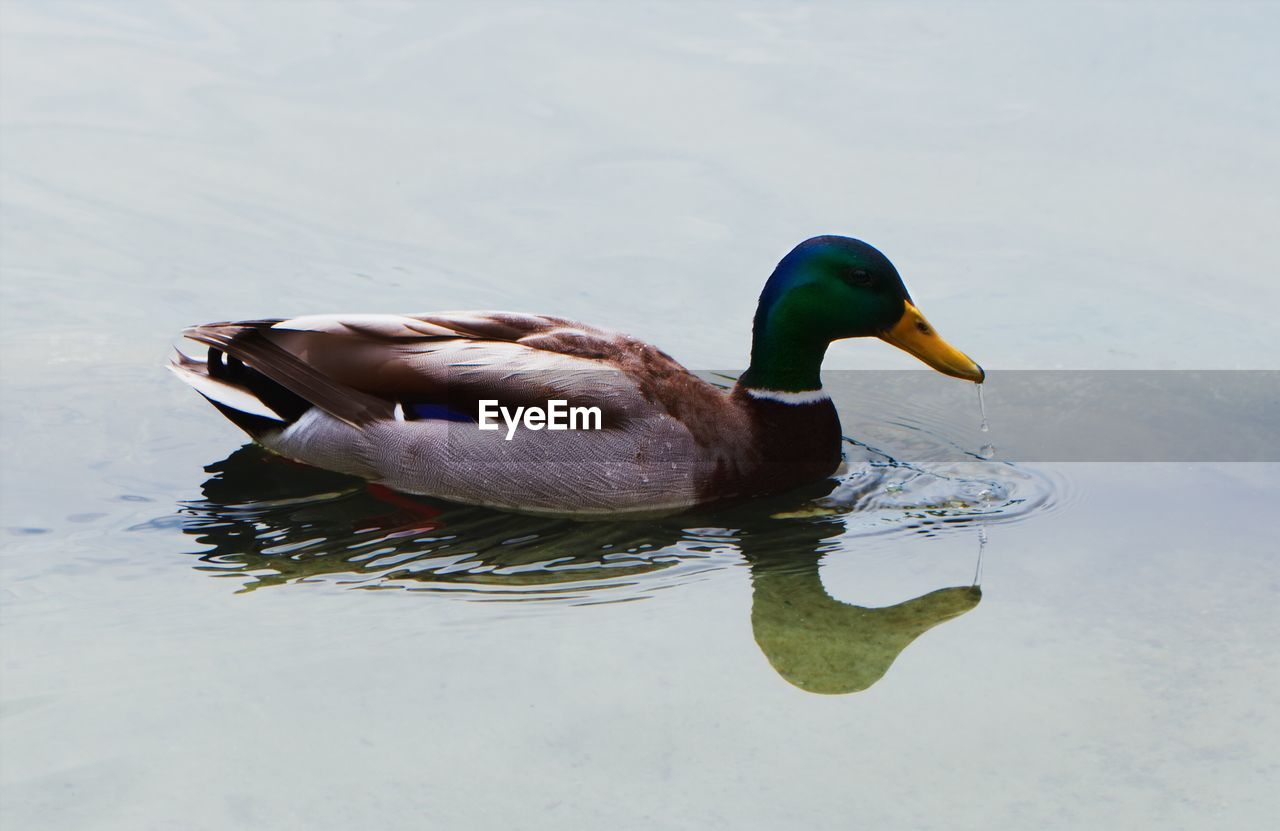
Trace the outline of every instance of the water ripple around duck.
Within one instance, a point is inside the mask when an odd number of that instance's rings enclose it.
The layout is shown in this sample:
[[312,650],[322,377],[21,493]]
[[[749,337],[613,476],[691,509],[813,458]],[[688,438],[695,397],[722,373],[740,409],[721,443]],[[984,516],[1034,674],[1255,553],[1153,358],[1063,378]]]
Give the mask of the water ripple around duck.
[[[481,602],[532,601],[577,604],[630,601],[705,577],[708,573],[781,551],[831,552],[854,538],[917,534],[933,536],[985,524],[1015,522],[1055,507],[1070,490],[1062,479],[1028,468],[975,457],[959,462],[907,462],[850,439],[848,470],[814,494],[758,501],[698,514],[646,520],[580,522],[568,519],[525,516],[399,495],[383,499],[355,479],[292,464],[247,446],[210,467],[203,498],[181,505],[182,531],[200,543],[198,570],[241,581],[243,591],[284,584],[324,584],[341,589],[422,591]],[[949,441],[920,424],[912,424],[918,443]]]

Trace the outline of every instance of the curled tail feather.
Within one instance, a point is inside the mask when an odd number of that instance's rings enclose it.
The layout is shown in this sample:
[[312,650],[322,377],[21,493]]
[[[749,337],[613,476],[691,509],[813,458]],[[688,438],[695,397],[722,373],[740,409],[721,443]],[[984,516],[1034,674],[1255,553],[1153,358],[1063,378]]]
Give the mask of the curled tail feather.
[[333,380],[274,342],[266,334],[271,321],[212,324],[193,327],[183,332],[187,337],[210,347],[210,358],[204,376],[236,386],[256,398],[287,421],[294,421],[310,406],[317,407],[338,419],[358,428],[379,420],[394,418],[394,402],[365,393]]

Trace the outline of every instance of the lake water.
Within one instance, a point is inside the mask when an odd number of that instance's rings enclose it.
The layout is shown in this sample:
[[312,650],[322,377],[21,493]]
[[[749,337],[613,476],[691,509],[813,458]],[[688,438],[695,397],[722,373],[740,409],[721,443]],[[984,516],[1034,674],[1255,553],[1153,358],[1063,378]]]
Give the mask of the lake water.
[[[1274,313],[1279,304],[1280,125],[1274,4],[979,5],[715,4],[6,4],[0,10],[0,288],[3,292],[0,683],[0,821],[20,829],[679,828],[1262,828],[1278,805],[1280,579],[1271,511],[1280,485]],[[915,361],[878,342],[837,343],[826,363],[849,436],[850,471],[810,493],[644,523],[573,523],[370,493],[360,482],[268,458],[162,367],[177,331],[194,322],[319,312],[502,308],[561,314],[640,335],[697,370],[743,368],[755,298],[774,263],[800,239],[825,231],[862,237],[888,253],[931,322],[991,372],[986,434],[971,387],[930,373],[910,374],[919,395],[867,379],[904,377]],[[1126,395],[1128,370],[1241,370],[1224,398],[1202,373],[1165,373],[1159,407]],[[1023,442],[1033,388],[1047,413],[1115,414],[1061,420],[1074,443]],[[1072,398],[1069,410],[1043,381],[1046,370],[1101,370],[1107,394]],[[1157,437],[1154,454],[1127,453],[1131,437]]]

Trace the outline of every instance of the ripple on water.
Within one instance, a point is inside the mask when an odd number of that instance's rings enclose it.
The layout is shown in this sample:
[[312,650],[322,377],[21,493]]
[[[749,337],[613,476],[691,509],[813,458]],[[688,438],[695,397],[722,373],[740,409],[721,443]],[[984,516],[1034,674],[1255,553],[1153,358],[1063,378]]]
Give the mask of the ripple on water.
[[982,460],[928,464],[905,463],[860,447],[865,458],[852,461],[848,472],[807,492],[709,511],[657,519],[589,522],[514,514],[397,494],[377,494],[359,480],[286,462],[250,446],[207,468],[213,475],[203,485],[204,498],[183,504],[179,513],[182,531],[200,544],[197,569],[242,582],[242,591],[296,583],[355,589],[429,592],[483,602],[537,601],[575,604],[629,601],[740,563],[835,550],[851,537],[947,532],[980,524],[1017,521],[1052,506],[1056,489],[1050,477],[1022,467]]

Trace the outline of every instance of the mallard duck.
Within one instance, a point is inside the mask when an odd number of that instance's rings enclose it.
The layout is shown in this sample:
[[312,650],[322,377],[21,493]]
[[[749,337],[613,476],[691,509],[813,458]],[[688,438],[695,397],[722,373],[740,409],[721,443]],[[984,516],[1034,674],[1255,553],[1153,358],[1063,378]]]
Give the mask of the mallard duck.
[[914,355],[942,373],[981,384],[985,373],[976,363],[941,339],[915,306],[893,264],[875,247],[856,239],[824,235],[802,242],[780,261],[763,289],[754,319],[750,367],[728,391],[697,377],[658,348],[629,336],[557,317],[507,312],[324,315],[204,324],[185,330],[185,337],[207,346],[207,361],[177,352],[169,367],[266,449],[303,463],[364,478],[398,491],[517,511],[571,515],[658,514],[723,500],[780,492],[830,476],[841,465],[842,435],[836,410],[821,384],[819,368],[832,340],[875,336]]

